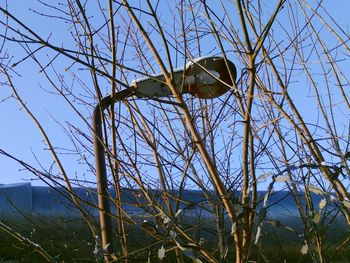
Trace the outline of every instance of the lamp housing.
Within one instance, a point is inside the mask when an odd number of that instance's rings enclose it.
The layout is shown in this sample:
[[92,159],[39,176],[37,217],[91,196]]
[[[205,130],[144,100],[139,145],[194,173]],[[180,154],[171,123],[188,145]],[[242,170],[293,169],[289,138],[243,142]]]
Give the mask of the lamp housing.
[[[237,73],[236,68],[232,62],[222,57],[202,57],[188,63],[187,64],[184,72],[183,69],[178,69],[174,71],[174,82],[178,91],[182,94],[188,93],[199,98],[207,99],[219,97],[231,88],[236,79]],[[173,94],[167,85],[163,74],[155,75],[136,79],[132,82],[131,87],[139,97],[159,97],[171,95]]]

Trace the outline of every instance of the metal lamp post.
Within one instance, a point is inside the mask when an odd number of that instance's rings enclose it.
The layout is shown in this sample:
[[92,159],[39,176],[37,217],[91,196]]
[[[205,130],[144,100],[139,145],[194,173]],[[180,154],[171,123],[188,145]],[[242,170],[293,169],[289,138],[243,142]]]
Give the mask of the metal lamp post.
[[[98,203],[100,219],[102,244],[102,248],[107,249],[104,251],[106,263],[111,261],[113,237],[113,230],[110,205],[108,194],[108,183],[106,171],[105,152],[103,140],[102,123],[103,114],[104,110],[114,102],[120,101],[124,100],[134,95],[139,97],[150,98],[168,96],[173,94],[169,88],[165,85],[165,79],[163,75],[137,79],[133,81],[129,89],[123,90],[114,94],[114,101],[111,95],[104,97],[96,106],[93,113],[92,121],[92,125],[94,133],[93,137],[97,183]],[[181,94],[188,93],[202,99],[214,98],[222,95],[227,91],[229,86],[232,86],[236,78],[236,68],[232,62],[221,57],[209,57],[205,58],[200,58],[187,64],[184,71],[178,70],[174,72],[174,79],[177,89]]]

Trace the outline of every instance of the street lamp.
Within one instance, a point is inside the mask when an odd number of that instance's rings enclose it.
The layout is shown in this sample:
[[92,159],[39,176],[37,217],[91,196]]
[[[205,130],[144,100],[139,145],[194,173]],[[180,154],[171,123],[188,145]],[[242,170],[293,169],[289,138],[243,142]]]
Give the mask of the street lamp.
[[[94,149],[96,168],[98,203],[100,219],[102,244],[102,249],[107,249],[104,251],[106,263],[111,261],[113,236],[112,235],[113,230],[112,223],[110,204],[108,196],[108,184],[106,171],[105,152],[103,141],[102,124],[103,113],[106,108],[115,102],[124,100],[134,95],[139,97],[150,98],[166,96],[174,94],[165,83],[165,77],[162,75],[155,76],[137,79],[133,81],[129,89],[122,90],[114,94],[114,96],[110,95],[103,98],[96,106],[94,110],[92,120]],[[230,61],[221,57],[208,57],[204,58],[200,58],[191,62],[186,65],[185,70],[176,70],[174,73],[174,82],[179,93],[183,94],[188,93],[199,98],[205,99],[218,97],[224,94],[235,81],[237,72],[234,64]]]

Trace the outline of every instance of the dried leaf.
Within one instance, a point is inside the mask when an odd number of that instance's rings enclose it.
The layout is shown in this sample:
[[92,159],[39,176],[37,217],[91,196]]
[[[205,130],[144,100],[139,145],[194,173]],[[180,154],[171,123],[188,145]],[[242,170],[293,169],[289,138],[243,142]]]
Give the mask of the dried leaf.
[[236,222],[234,222],[233,224],[232,222],[231,231],[231,235],[232,235],[236,232],[237,228]]
[[158,251],[158,258],[159,260],[163,260],[164,259],[166,250],[165,249],[163,245]]
[[285,229],[290,231],[294,232],[296,231],[292,228],[288,226],[285,226]]
[[280,176],[276,177],[275,181],[278,182],[286,182],[290,181],[290,180],[289,176],[285,175],[286,176]]
[[272,226],[277,228],[282,227],[282,225],[280,221],[278,220],[272,220],[269,222]]
[[175,218],[180,215],[183,210],[184,209],[179,209],[175,214]]
[[327,200],[324,198],[320,201],[319,205],[319,209],[322,210],[326,205],[327,204]]
[[320,222],[321,216],[320,212],[318,212],[314,215],[313,221],[316,225],[317,224]]
[[[191,258],[193,261],[194,262],[198,263],[202,263],[202,261],[195,257],[195,253],[194,253],[193,249],[184,247],[179,244],[176,239],[174,240],[178,248],[183,251],[183,254],[187,257]],[[190,246],[195,246],[195,244],[189,243],[191,244],[187,244]]]
[[257,180],[259,181],[267,179],[268,177],[273,175],[273,173],[272,172],[269,172],[265,173],[259,176]]
[[315,186],[311,185],[309,185],[309,190],[314,193],[317,194],[323,195],[325,193],[323,191],[319,189]]
[[304,243],[304,244],[301,249],[301,253],[302,255],[306,255],[308,252],[308,247],[307,243]]
[[165,224],[169,224],[171,221],[171,220],[168,216],[164,215],[163,219],[163,223]]
[[258,226],[257,229],[256,235],[255,239],[254,244],[257,245],[261,235],[261,226]]

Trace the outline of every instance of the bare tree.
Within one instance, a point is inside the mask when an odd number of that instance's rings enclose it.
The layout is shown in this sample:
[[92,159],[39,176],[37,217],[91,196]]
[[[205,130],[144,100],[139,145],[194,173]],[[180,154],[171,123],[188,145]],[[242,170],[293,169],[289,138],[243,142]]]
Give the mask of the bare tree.
[[[174,255],[178,262],[185,262],[187,257],[197,262],[248,262],[257,250],[264,262],[269,260],[264,251],[261,235],[270,223],[274,227],[281,227],[278,222],[268,218],[268,201],[275,190],[288,190],[293,197],[305,230],[299,249],[315,262],[327,262],[348,244],[349,236],[348,232],[332,244],[326,242],[326,228],[340,213],[350,225],[349,168],[349,82],[346,67],[350,50],[348,44],[349,34],[340,22],[343,18],[331,14],[325,1],[280,0],[267,3],[263,1],[126,1],[65,1],[54,3],[38,0],[28,14],[56,24],[49,33],[43,33],[18,16],[10,3],[2,4],[1,54],[2,84],[11,88],[12,95],[28,113],[40,131],[58,169],[56,176],[49,175],[44,180],[51,184],[65,185],[74,203],[90,227],[92,236],[98,235],[93,219],[85,210],[81,200],[75,196],[72,186],[93,187],[95,174],[91,139],[94,133],[89,120],[95,105],[108,95],[112,95],[112,103],[103,119],[104,147],[107,157],[109,186],[115,190],[116,196],[109,196],[116,209],[114,216],[119,244],[98,248],[95,252],[97,259],[107,253],[107,260],[130,262],[140,254],[147,255],[150,263],[156,256],[161,260],[167,255]],[[16,82],[24,65],[34,63],[47,92],[57,95],[55,99],[63,99],[76,120],[61,124],[67,135],[67,146],[84,165],[89,172],[88,179],[82,180],[69,175],[59,155],[63,150],[31,111],[32,100],[26,103]],[[228,90],[222,97],[204,100],[181,91],[175,73],[189,63],[196,64],[196,57],[218,56],[235,63],[238,74],[230,69],[230,78],[225,84]],[[147,77],[167,87],[173,95],[163,98],[150,98],[135,96],[115,103],[114,94],[125,89],[130,90],[132,79]],[[146,212],[147,220],[143,223],[124,209],[125,201],[122,192],[126,188],[134,193],[134,205]],[[200,215],[195,221],[188,222],[184,219],[191,206],[201,207],[215,219],[208,229]],[[152,241],[136,249],[128,231],[133,227],[142,230]],[[198,189],[203,202],[191,203],[184,194],[186,189]],[[218,247],[214,247],[210,240],[205,244],[202,232],[213,232]],[[313,194],[322,195],[320,203],[314,203]],[[54,36],[64,30],[64,38],[58,41]],[[19,49],[26,54],[18,56],[15,51]],[[262,197],[257,190],[267,189]]]

